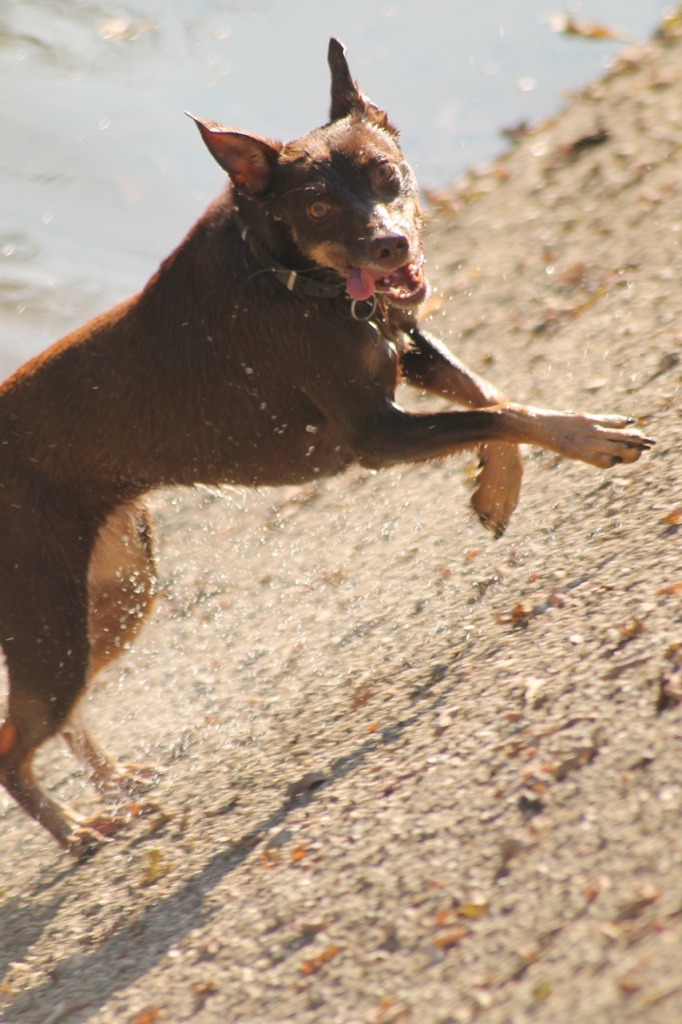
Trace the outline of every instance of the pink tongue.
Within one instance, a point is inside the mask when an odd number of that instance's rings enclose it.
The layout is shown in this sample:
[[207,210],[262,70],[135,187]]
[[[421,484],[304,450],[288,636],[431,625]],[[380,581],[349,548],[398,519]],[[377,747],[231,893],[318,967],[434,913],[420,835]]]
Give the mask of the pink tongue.
[[347,293],[353,298],[360,301],[366,300],[374,294],[375,288],[375,282],[370,272],[364,268],[353,267],[350,271],[347,278],[346,287]]

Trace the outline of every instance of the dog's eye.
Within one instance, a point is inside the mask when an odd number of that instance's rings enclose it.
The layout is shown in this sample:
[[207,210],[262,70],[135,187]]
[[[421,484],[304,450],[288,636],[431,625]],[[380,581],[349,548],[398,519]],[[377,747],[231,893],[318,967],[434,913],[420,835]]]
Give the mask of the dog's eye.
[[330,208],[329,204],[321,200],[316,200],[309,205],[308,212],[311,217],[315,219],[321,219],[329,213]]
[[390,180],[394,175],[394,168],[390,163],[386,162],[378,165],[375,171],[375,176],[379,182],[384,183]]

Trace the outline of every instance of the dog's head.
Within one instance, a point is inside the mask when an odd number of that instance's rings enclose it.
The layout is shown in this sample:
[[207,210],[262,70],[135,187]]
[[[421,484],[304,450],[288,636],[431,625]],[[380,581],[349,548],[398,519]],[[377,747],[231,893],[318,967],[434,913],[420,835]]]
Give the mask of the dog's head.
[[328,56],[332,79],[330,122],[287,145],[195,118],[209,151],[229,175],[236,192],[259,204],[268,216],[287,227],[300,253],[318,266],[333,270],[345,280],[348,294],[359,300],[370,298],[375,291],[385,293],[392,303],[407,307],[419,304],[427,293],[420,236],[420,217],[416,179],[398,147],[398,134],[383,111],[362,94],[350,74],[342,45],[332,38]]

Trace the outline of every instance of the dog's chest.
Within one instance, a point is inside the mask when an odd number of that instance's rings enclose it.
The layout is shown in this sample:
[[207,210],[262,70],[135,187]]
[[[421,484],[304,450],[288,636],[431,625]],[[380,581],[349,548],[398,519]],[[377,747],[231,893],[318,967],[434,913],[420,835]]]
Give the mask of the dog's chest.
[[374,334],[364,341],[361,350],[361,363],[363,374],[375,385],[392,394],[398,382],[400,371],[399,355],[396,343],[383,335],[374,325],[370,325]]
[[395,343],[386,338],[376,330],[376,337],[365,343],[362,348],[362,360],[365,370],[370,374],[382,374],[395,365],[397,360],[397,351]]

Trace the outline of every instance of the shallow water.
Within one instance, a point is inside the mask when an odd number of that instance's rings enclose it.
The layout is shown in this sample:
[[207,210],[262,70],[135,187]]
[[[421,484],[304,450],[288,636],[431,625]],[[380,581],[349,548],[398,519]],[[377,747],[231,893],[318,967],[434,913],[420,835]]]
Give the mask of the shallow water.
[[[561,5],[533,0],[256,0],[139,0],[117,5],[75,0],[5,0],[0,10],[0,124],[0,377],[68,329],[140,287],[221,187],[222,174],[203,148],[183,109],[273,137],[292,138],[325,121],[328,102],[327,39],[333,33],[346,43],[351,67],[365,92],[386,108],[402,131],[403,147],[423,185],[445,185],[468,165],[490,158],[503,147],[499,128],[549,114],[560,106],[562,90],[575,88],[596,75],[623,44],[569,39],[551,32],[546,20]],[[575,8],[578,18],[604,22],[635,40],[646,40],[660,19],[660,0],[587,0]]]

